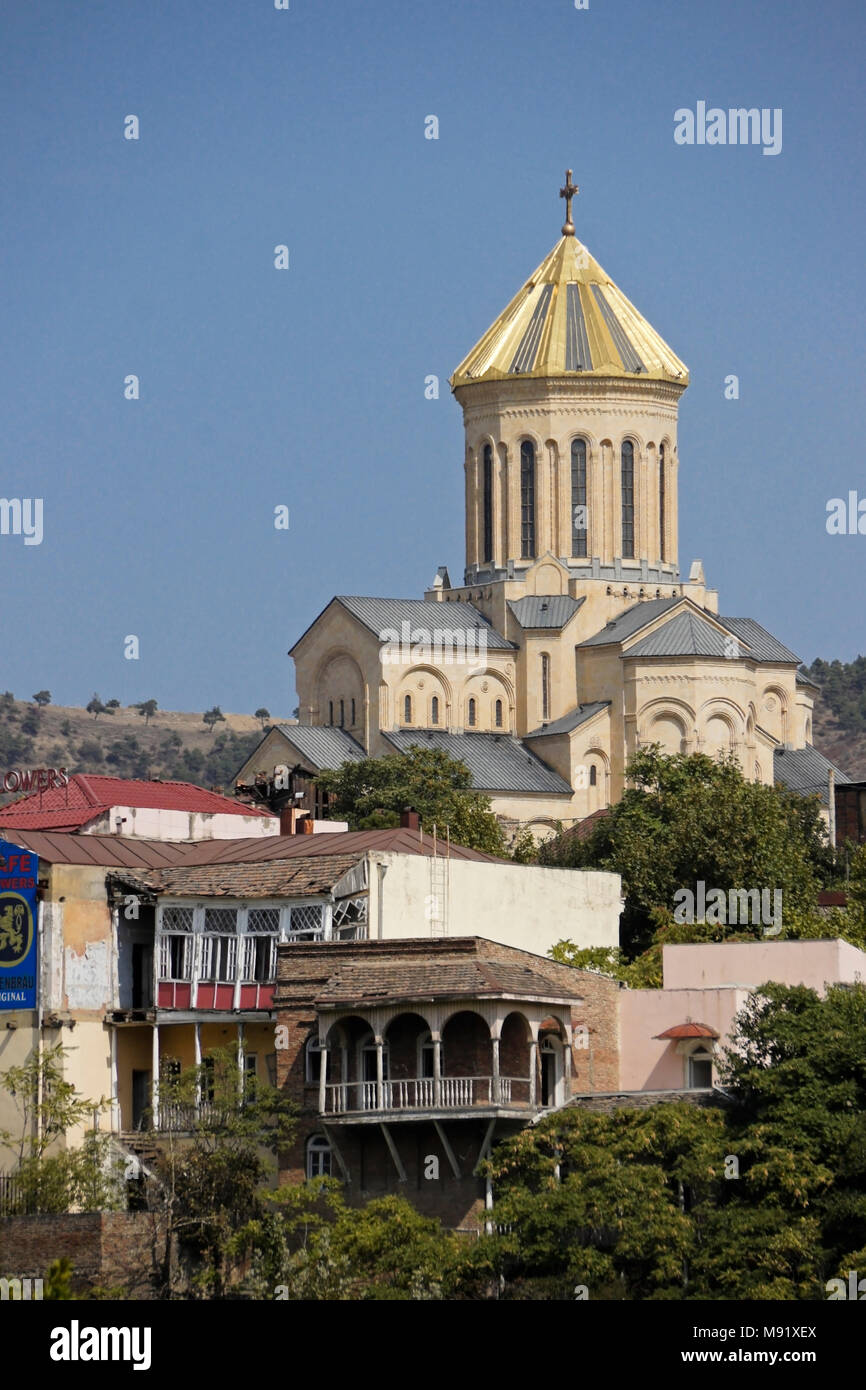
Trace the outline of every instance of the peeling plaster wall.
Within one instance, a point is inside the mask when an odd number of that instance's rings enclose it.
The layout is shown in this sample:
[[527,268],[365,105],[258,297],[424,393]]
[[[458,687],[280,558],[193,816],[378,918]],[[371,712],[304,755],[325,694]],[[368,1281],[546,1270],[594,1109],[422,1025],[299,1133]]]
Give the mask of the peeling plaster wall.
[[110,997],[110,978],[109,973],[110,951],[108,942],[91,942],[86,944],[84,952],[80,953],[75,949],[67,947],[65,953],[65,971],[67,1006],[72,1011],[102,1011],[107,1007]]
[[194,840],[248,838],[264,837],[279,834],[279,816],[274,816],[202,813],[139,807],[112,806],[105,814],[96,817],[83,828],[83,833],[96,834],[120,834],[125,837],[184,842]]

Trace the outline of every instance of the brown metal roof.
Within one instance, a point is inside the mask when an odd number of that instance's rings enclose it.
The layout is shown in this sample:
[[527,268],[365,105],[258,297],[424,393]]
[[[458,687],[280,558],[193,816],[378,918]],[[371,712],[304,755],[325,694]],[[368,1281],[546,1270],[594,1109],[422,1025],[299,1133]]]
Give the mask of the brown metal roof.
[[173,842],[140,840],[126,837],[23,830],[11,830],[5,833],[8,840],[34,853],[47,863],[89,865],[110,868],[152,869],[182,862],[190,846]]
[[717,1039],[720,1035],[711,1028],[702,1024],[689,1021],[682,1024],[673,1026],[658,1035],[654,1035],[657,1040],[696,1038],[708,1038]]
[[[433,853],[432,836],[426,832],[398,827],[386,829],[352,832],[336,832],[311,835],[277,836],[203,841],[184,846],[184,863],[191,864],[258,862],[273,859],[354,854],[359,858],[368,851],[375,850],[428,855]],[[491,855],[465,848],[451,841],[450,852],[452,858],[494,863],[508,862]],[[443,855],[446,850],[444,838],[438,838],[436,854]]]

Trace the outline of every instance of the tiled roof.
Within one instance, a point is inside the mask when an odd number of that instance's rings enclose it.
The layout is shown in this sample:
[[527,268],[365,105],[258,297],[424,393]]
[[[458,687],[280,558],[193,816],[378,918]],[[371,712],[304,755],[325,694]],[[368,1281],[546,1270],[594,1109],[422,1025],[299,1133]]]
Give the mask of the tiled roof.
[[384,641],[388,640],[383,634],[393,630],[400,638],[403,622],[409,625],[409,642],[422,643],[427,639],[423,636],[416,637],[411,634],[417,630],[430,634],[430,642],[436,642],[435,631],[484,632],[487,648],[513,650],[514,645],[494,630],[473,605],[463,602],[443,602],[423,600],[338,595],[335,600]]
[[[422,832],[401,827],[394,828],[351,832],[326,832],[318,834],[204,841],[179,847],[184,851],[182,862],[186,864],[245,863],[265,862],[269,860],[351,854],[357,858],[369,851],[433,855],[432,835],[422,826]],[[500,858],[461,846],[451,841],[450,857],[492,863],[503,862]],[[441,828],[436,853],[442,853]]]
[[726,657],[725,635],[693,612],[684,612],[676,615],[625,651],[624,655],[628,657],[646,657],[692,655],[712,657]]
[[305,896],[320,896],[328,893],[344,874],[358,862],[359,853],[324,856],[298,856],[288,859],[246,864],[179,865],[135,875],[135,881],[157,893],[181,897],[222,896],[248,899]]
[[661,615],[684,602],[683,597],[674,597],[640,601],[606,624],[603,629],[578,645],[585,647],[622,642]]
[[508,603],[522,629],[544,628],[559,629],[564,627],[585,602],[585,598],[576,599],[567,595],[549,596],[532,595]]
[[528,738],[534,738],[570,732],[592,718],[601,711],[610,707],[611,701],[596,701],[579,706],[573,711],[557,720],[541,726],[524,737]]
[[296,724],[274,726],[313,766],[312,770],[339,768],[343,762],[355,762],[363,760],[367,755],[362,745],[343,729],[333,726],[313,726]]
[[5,807],[0,808],[0,826],[7,828],[50,829],[77,829],[114,806],[159,810],[176,810],[188,813],[233,815],[275,820],[271,813],[186,782],[133,780],[99,775],[72,774],[65,788],[56,787],[33,793]]
[[848,783],[851,779],[833,764],[811,744],[801,749],[774,748],[774,781],[805,795],[818,793],[823,804],[829,806],[828,770],[833,768],[837,783]]
[[572,795],[569,784],[535,755],[518,739],[510,735],[478,732],[450,733],[446,730],[407,729],[396,731],[383,732],[383,737],[400,752],[407,752],[412,746],[440,749],[465,763],[472,775],[474,788],[481,791],[540,792]]
[[720,621],[733,632],[749,645],[748,656],[755,661],[784,664],[791,663],[799,663],[800,659],[757,622],[749,618],[741,618],[721,617]]
[[362,960],[356,950],[353,959],[335,960],[333,971],[316,998],[317,1007],[340,1007],[404,1000],[409,1001],[444,997],[540,999],[555,1002],[582,999],[580,976],[576,974],[574,985],[566,987],[561,980],[545,972],[543,958],[527,956],[528,964],[515,953],[515,959],[485,953],[477,949],[477,938],[464,938],[441,950],[433,950],[431,942],[398,943],[406,947],[424,945],[426,957],[414,958],[414,951],[365,952]]

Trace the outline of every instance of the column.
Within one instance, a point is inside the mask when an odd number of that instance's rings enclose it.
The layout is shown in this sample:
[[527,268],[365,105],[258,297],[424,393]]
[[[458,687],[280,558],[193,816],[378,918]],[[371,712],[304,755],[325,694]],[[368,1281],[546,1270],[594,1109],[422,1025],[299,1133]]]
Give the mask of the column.
[[497,1035],[491,1038],[492,1056],[492,1098],[495,1104],[500,1102],[500,1037]]
[[324,1041],[320,1036],[319,1040],[320,1046],[319,1105],[319,1113],[325,1115],[326,1103],[327,1061],[328,1055],[327,1051],[322,1045]]
[[118,1049],[117,1028],[111,1027],[109,1032],[110,1052],[111,1087],[111,1126],[112,1132],[116,1133],[120,1131],[121,1125],[119,1098]]
[[384,1109],[383,1043],[382,1036],[375,1036],[376,1058],[376,1085],[377,1107],[378,1111]]
[[154,1023],[152,1033],[152,1122],[155,1130],[159,1130],[159,1073],[160,1063],[159,1030],[158,1024]]
[[531,1038],[529,1048],[529,1101],[530,1107],[535,1107],[537,1103],[537,1042],[535,1038]]
[[238,1089],[239,1101],[243,1104],[244,1094],[244,1082],[245,1078],[244,1063],[244,1034],[245,1026],[243,1022],[239,1022],[237,1026],[237,1056],[238,1074]]
[[437,1033],[431,1033],[431,1038],[433,1045],[434,1099],[434,1107],[440,1108],[442,1103],[441,1090],[441,1075],[442,1045],[441,1036]]
[[201,1024],[197,1022],[194,1025],[194,1060],[196,1071],[196,1107],[199,1108],[202,1102],[202,1082],[201,1065],[202,1061],[201,1046]]

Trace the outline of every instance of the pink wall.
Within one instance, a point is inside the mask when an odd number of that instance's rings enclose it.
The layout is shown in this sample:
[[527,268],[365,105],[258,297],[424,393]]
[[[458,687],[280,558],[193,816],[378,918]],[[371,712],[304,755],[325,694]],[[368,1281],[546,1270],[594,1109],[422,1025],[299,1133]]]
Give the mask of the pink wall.
[[748,991],[732,989],[626,990],[620,992],[620,1085],[623,1090],[651,1090],[680,1089],[686,1086],[686,1059],[677,1049],[677,1042],[669,1040],[656,1040],[655,1036],[669,1028],[690,1021],[705,1024],[724,1038],[736,1013],[745,1002]]
[[848,943],[837,939],[828,940],[784,941],[763,940],[749,943],[683,944],[663,947],[663,976],[665,989],[690,989],[723,986],[754,988],[769,980],[789,985],[803,984],[821,991],[825,983],[866,981],[866,954]]

